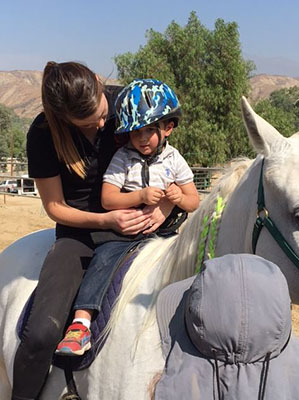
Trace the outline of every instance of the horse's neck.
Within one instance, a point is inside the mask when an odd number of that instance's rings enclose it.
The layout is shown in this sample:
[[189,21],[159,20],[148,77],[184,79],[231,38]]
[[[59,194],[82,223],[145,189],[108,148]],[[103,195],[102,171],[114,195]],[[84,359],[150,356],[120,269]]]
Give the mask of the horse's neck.
[[216,256],[220,256],[224,254],[233,253],[252,253],[251,240],[253,228],[256,217],[257,205],[257,195],[261,164],[261,159],[259,156],[252,165],[246,172],[235,190],[230,197],[226,205],[220,225],[218,235],[216,251]]

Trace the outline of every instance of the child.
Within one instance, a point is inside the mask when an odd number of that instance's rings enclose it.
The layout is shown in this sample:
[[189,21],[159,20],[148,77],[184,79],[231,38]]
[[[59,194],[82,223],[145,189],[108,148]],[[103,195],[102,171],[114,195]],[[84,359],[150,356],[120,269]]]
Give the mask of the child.
[[[103,178],[102,197],[102,205],[106,210],[121,209],[126,209],[143,205],[156,205],[164,198],[174,205],[188,212],[194,211],[199,206],[199,196],[193,181],[193,174],[187,163],[177,150],[168,144],[166,140],[178,123],[181,116],[181,109],[177,98],[173,91],[164,83],[153,79],[135,80],[120,92],[116,101],[116,108],[119,125],[116,134],[129,134],[130,139],[129,143],[118,150],[114,156]],[[68,329],[65,337],[59,345],[56,352],[60,354],[73,355],[80,355],[90,348],[90,322],[94,309],[99,310],[104,295],[114,274],[115,269],[121,256],[137,243],[136,237],[117,236],[117,238],[110,239],[99,246],[84,278],[74,307],[76,311],[74,320]],[[153,222],[150,229],[159,235],[158,223]]]

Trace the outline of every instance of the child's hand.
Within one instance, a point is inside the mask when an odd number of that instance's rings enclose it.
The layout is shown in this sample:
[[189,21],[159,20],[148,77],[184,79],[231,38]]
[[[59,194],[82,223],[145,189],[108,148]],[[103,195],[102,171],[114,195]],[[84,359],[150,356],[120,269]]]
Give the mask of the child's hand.
[[165,194],[167,199],[173,204],[178,204],[182,201],[183,195],[182,190],[175,184],[173,183],[166,189]]
[[141,190],[141,197],[142,203],[149,205],[156,205],[164,195],[164,192],[159,188],[151,187],[147,187]]

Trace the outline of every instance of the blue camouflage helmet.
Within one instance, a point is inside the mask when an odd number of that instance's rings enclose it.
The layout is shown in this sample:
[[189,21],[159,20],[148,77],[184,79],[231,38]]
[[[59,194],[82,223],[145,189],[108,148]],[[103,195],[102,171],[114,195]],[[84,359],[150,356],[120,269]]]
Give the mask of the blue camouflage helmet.
[[181,116],[181,110],[179,102],[176,95],[169,86],[162,82],[154,79],[136,79],[123,89],[119,94],[116,100],[115,105],[118,121],[118,127],[115,133],[124,133],[139,129],[152,123],[166,119],[173,119],[175,126],[176,127]]

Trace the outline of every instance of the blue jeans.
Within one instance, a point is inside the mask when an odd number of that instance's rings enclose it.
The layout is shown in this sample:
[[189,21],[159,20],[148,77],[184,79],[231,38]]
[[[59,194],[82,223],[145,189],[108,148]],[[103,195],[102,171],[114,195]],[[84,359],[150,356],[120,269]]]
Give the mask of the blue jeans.
[[107,242],[102,244],[95,249],[94,255],[90,263],[87,271],[82,282],[76,299],[74,305],[74,309],[81,309],[100,310],[103,298],[109,286],[112,281],[119,262],[124,255],[140,241],[129,242],[123,241],[113,241],[111,242]]

